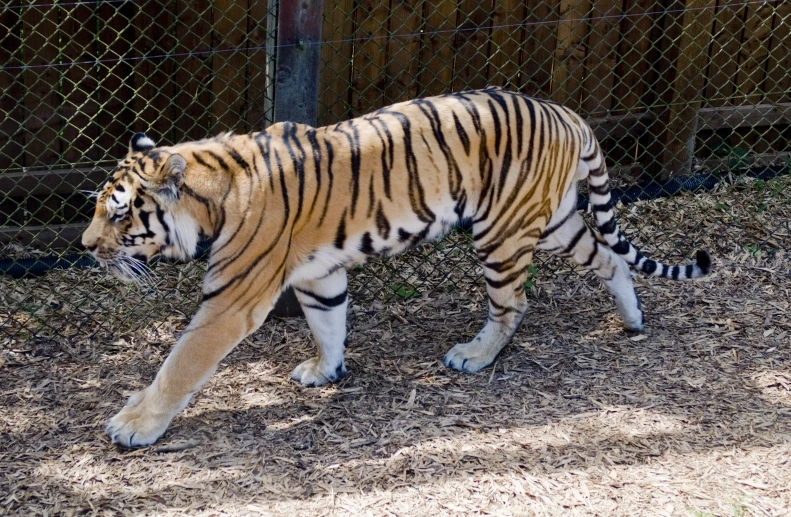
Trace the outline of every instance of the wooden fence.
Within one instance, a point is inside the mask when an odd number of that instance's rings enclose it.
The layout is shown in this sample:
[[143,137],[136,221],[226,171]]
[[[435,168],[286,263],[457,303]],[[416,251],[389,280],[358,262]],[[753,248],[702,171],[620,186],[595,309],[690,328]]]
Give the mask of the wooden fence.
[[[421,96],[497,84],[568,104],[588,116],[620,174],[637,179],[689,172],[693,155],[707,165],[731,167],[756,159],[768,162],[785,158],[791,139],[791,3],[786,0],[390,0],[325,0],[318,124],[332,123],[395,102]],[[108,167],[124,155],[130,133],[143,129],[167,143],[200,138],[225,130],[246,131],[263,127],[271,118],[274,17],[268,0],[200,0],[73,2],[27,0],[0,10],[0,244],[11,241],[59,249],[73,244],[91,213],[91,201],[76,190],[91,190],[106,178]]]
[[320,125],[359,115],[388,104],[420,96],[489,85],[503,86],[567,104],[591,118],[600,138],[604,138],[610,161],[633,174],[664,178],[689,171],[693,154],[713,165],[730,165],[733,152],[743,157],[742,149],[767,159],[788,150],[791,109],[791,2],[736,0],[405,0],[389,2],[343,0],[325,3],[323,91],[319,121]]

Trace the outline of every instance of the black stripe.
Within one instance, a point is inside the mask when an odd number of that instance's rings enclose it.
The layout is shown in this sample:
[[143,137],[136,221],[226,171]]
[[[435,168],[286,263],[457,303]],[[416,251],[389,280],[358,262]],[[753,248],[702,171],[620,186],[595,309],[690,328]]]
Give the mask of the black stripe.
[[598,251],[598,242],[594,240],[593,243],[593,248],[590,254],[586,260],[582,263],[580,264],[584,267],[587,267],[591,265]]
[[376,218],[376,223],[378,232],[382,239],[387,240],[389,236],[391,228],[390,224],[383,211],[381,201],[377,207]]
[[603,184],[596,186],[588,184],[588,190],[593,193],[600,195],[605,195],[610,192],[610,188],[609,181],[608,181]]
[[335,242],[334,243],[337,249],[343,249],[346,238],[346,221],[345,223],[346,215],[346,210],[345,208],[342,216],[341,220],[336,232]]
[[564,250],[566,253],[570,253],[574,248],[583,236],[587,231],[587,228],[583,223],[583,225],[569,242],[566,246]]
[[680,270],[679,266],[673,266],[672,269],[672,279],[674,280],[678,280],[678,275],[679,277]]
[[330,198],[333,193],[332,189],[334,177],[332,169],[334,155],[334,151],[332,146],[329,142],[325,140],[325,147],[327,151],[328,163],[327,169],[328,181],[328,186],[323,208],[318,224],[318,227],[322,225],[329,207]]
[[207,162],[196,152],[197,153],[193,153],[194,158],[198,163],[207,168],[212,169],[214,168]]
[[600,232],[605,235],[614,233],[617,229],[617,225],[613,214],[608,221],[602,224],[598,225]]
[[470,152],[470,140],[464,128],[455,112],[453,114],[456,129],[465,151],[465,155],[469,156]]
[[502,136],[502,128],[500,122],[499,116],[495,106],[490,99],[487,103],[489,107],[493,119],[493,123],[495,134],[495,148],[494,146],[495,157],[499,153]]
[[693,272],[693,266],[692,264],[688,264],[685,269],[685,277],[688,278],[692,278]]
[[562,218],[562,219],[552,226],[545,229],[539,238],[544,239],[550,235],[567,222],[576,212],[575,206]]
[[657,264],[654,260],[648,259],[643,263],[642,267],[642,271],[647,274],[652,274],[656,271],[657,265]]
[[520,277],[524,273],[520,270],[512,273],[506,277],[502,280],[496,280],[485,277],[486,283],[491,287],[495,289],[501,288],[512,283]]
[[523,129],[523,120],[520,108],[518,101],[519,97],[513,95],[512,99],[514,108],[515,116],[516,129],[517,147],[517,157],[521,156],[523,143],[522,133]]
[[610,248],[615,252],[620,255],[624,255],[628,254],[630,247],[628,241],[624,240],[620,240],[614,245]]
[[370,255],[374,253],[374,249],[372,243],[372,239],[370,233],[366,232],[363,236],[360,243],[359,250],[366,255]]
[[296,136],[296,124],[288,123],[284,129],[285,138],[283,140],[294,168],[298,182],[298,197],[297,206],[294,217],[296,221],[301,214],[303,205],[305,182],[305,163],[306,155],[300,141]]
[[212,151],[210,150],[205,150],[204,152],[210,156],[216,161],[217,161],[220,166],[220,167],[226,171],[230,171],[231,170],[228,164],[223,158]]
[[335,307],[339,306],[344,303],[347,297],[347,290],[345,290],[341,293],[335,296],[328,298],[315,293],[314,292],[295,287],[296,290],[305,295],[309,296],[314,299],[321,304],[326,307]]
[[612,210],[614,203],[611,197],[607,202],[600,204],[592,204],[592,211],[597,212],[607,212]]
[[238,165],[242,167],[249,176],[252,174],[251,167],[243,157],[232,147],[229,144],[225,143],[223,145],[225,150]]
[[[381,157],[382,167],[382,176],[385,195],[389,199],[391,199],[390,174],[394,161],[394,146],[392,134],[384,121],[378,118],[371,118],[369,121],[383,145]],[[382,137],[383,132],[386,138]]]
[[333,309],[326,307],[322,306],[313,304],[302,304],[300,305],[304,308],[309,308],[327,312],[331,311]]

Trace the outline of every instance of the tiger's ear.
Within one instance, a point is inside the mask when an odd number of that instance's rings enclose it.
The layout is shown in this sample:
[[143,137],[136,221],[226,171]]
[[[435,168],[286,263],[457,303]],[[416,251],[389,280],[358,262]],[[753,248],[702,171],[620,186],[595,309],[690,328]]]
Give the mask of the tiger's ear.
[[171,154],[168,158],[158,173],[154,188],[156,194],[165,201],[170,202],[174,202],[178,200],[179,196],[179,189],[184,181],[184,175],[187,163],[184,157],[179,154]]
[[129,149],[128,154],[132,155],[131,154],[139,152],[144,152],[148,151],[152,149],[156,146],[154,141],[144,133],[140,132],[134,134],[131,139],[129,145]]

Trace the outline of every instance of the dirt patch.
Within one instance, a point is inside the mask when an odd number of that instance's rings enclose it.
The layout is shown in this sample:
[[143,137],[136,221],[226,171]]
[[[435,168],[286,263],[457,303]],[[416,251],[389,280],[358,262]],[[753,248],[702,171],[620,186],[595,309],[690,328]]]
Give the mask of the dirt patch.
[[428,244],[409,256],[380,261],[353,273],[348,360],[350,374],[335,386],[308,390],[288,380],[291,368],[315,352],[304,320],[272,321],[238,347],[156,446],[130,451],[110,446],[102,424],[123,405],[125,394],[148,384],[196,306],[202,265],[158,266],[158,289],[143,293],[118,284],[98,270],[59,270],[43,277],[16,281],[0,277],[0,439],[0,513],[83,515],[446,515],[475,513],[505,515],[786,515],[791,505],[791,361],[789,187],[788,177],[762,184],[747,180],[710,194],[685,195],[620,208],[620,218],[644,250],[657,258],[682,260],[699,246],[713,252],[716,273],[697,284],[636,279],[647,318],[647,331],[635,337],[623,333],[611,299],[592,276],[573,273],[566,262],[545,261],[534,276],[529,312],[519,332],[494,365],[478,374],[462,374],[444,369],[440,358],[453,344],[473,337],[485,320],[484,288],[462,232],[440,246]]

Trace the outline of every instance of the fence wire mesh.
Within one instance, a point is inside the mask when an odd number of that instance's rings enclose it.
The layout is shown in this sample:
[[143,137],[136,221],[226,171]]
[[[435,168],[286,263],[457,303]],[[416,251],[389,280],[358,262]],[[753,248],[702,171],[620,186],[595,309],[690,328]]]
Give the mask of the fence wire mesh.
[[[622,200],[632,201],[737,182],[736,188],[754,188],[757,204],[747,212],[712,197],[668,214],[663,202],[642,202],[620,211],[631,239],[668,259],[684,259],[695,246],[679,232],[656,229],[648,216],[676,221],[705,220],[704,213],[722,214],[716,221],[727,235],[717,244],[721,250],[737,247],[770,255],[790,248],[788,214],[786,181],[769,178],[787,173],[791,157],[791,3],[783,0],[398,0],[325,0],[321,57],[318,125],[331,124],[398,101],[495,84],[568,105],[587,117],[601,141]],[[81,256],[78,237],[92,213],[93,202],[86,195],[105,180],[114,163],[124,156],[131,132],[144,130],[164,144],[206,137],[228,130],[240,132],[262,129],[273,120],[277,20],[274,0],[85,1],[20,0],[0,8],[0,267],[0,338],[11,344],[52,337],[86,336],[106,330],[180,321],[197,303],[203,263],[155,265],[160,280],[155,291],[144,292],[122,286]],[[350,280],[356,304],[422,297],[475,284],[484,290],[468,233],[457,229],[445,240],[392,259],[377,259],[353,272]],[[567,267],[554,262],[539,268],[539,277]],[[57,269],[37,278],[46,268],[89,265]],[[780,203],[780,212],[766,212]]]

